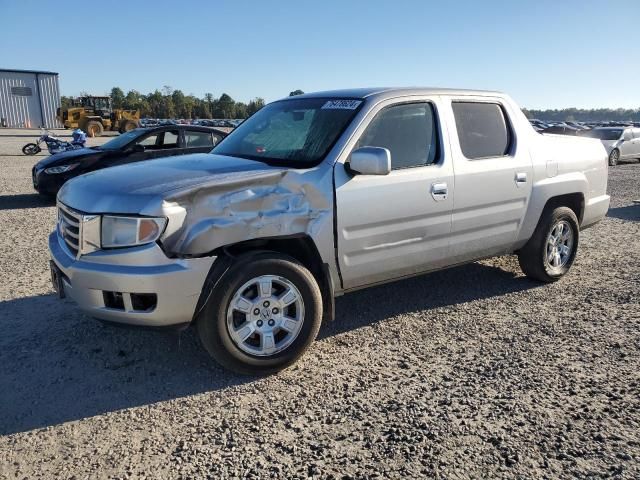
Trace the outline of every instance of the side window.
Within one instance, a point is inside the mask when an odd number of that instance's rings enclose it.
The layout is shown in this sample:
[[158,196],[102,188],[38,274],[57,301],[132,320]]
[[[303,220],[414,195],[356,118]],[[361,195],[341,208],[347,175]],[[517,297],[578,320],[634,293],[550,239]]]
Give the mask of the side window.
[[174,131],[168,131],[164,132],[164,135],[162,147],[163,149],[176,148],[178,147],[179,132],[176,130]]
[[159,136],[158,132],[153,134],[149,135],[137,141],[136,143],[144,146],[145,148],[146,149],[151,150],[158,149],[159,147]]
[[508,156],[511,144],[511,132],[501,106],[495,103],[465,102],[453,102],[452,105],[461,149],[466,158],[471,160],[492,157]]
[[379,112],[369,125],[359,140],[356,148],[368,146],[388,148],[391,153],[391,163],[392,169],[399,169],[433,164],[437,161],[438,147],[438,135],[434,110],[430,103],[414,103],[412,104],[404,104],[388,107]]
[[213,147],[214,143],[212,140],[212,134],[208,132],[190,131],[185,131],[185,143],[187,148],[208,147]]

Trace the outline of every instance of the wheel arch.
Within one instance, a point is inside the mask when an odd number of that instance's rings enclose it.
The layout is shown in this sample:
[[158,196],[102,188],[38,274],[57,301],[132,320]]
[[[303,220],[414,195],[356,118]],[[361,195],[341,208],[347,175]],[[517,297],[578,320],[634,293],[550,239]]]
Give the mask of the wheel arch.
[[548,199],[542,211],[541,216],[545,213],[558,207],[564,206],[570,208],[575,214],[578,220],[578,224],[580,225],[583,219],[585,206],[585,198],[583,192],[575,192],[561,195],[557,195]]
[[323,321],[333,321],[335,317],[334,285],[329,270],[328,264],[324,263],[320,254],[312,238],[305,234],[297,234],[297,235],[251,239],[220,247],[210,254],[217,257],[211,268],[206,280],[194,314],[195,321],[219,280],[231,266],[236,258],[241,255],[262,255],[269,252],[275,252],[292,257],[306,267],[312,274],[318,283],[322,297],[323,309]]

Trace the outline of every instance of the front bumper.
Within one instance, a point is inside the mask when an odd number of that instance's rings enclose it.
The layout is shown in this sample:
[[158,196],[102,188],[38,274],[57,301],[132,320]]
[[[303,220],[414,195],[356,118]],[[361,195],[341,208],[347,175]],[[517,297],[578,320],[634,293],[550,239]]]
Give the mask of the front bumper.
[[64,174],[50,175],[46,174],[43,169],[38,169],[34,166],[32,169],[32,183],[35,190],[41,194],[50,195],[55,195],[66,181],[68,179]]
[[[205,257],[193,259],[169,259],[157,244],[116,250],[106,250],[84,255],[76,259],[55,230],[49,237],[49,248],[52,260],[61,271],[65,294],[76,302],[85,313],[97,318],[115,322],[135,325],[159,327],[189,323],[193,318],[198,300],[207,275],[216,257]],[[146,310],[135,310],[131,295],[155,294],[157,298],[154,308]],[[109,295],[114,292],[121,294],[122,308],[107,307],[106,302]]]

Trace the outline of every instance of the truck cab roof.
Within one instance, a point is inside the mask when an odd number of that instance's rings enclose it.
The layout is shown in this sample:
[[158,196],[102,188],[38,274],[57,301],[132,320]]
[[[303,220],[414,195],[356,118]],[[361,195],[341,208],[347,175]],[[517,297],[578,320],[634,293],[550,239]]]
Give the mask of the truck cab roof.
[[390,98],[401,96],[426,95],[485,96],[504,96],[503,93],[496,91],[442,88],[426,87],[371,87],[369,88],[362,88],[344,89],[324,91],[304,94],[293,97],[287,97],[283,99],[318,98],[351,98],[364,99],[372,97],[379,97],[379,99]]

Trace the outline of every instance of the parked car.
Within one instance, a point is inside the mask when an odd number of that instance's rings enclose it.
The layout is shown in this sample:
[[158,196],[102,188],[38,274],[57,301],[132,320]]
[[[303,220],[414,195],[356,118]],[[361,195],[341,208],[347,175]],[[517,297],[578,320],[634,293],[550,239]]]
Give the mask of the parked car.
[[554,125],[543,129],[539,133],[548,134],[570,135],[574,136],[578,135],[582,131],[572,126],[566,125]]
[[609,161],[609,165],[614,166],[621,160],[637,159],[640,160],[640,128],[618,127],[602,127],[595,128],[585,134],[585,136],[601,140],[607,152]]
[[58,195],[59,223],[49,238],[53,284],[61,296],[69,295],[86,313],[105,320],[148,326],[195,325],[205,347],[220,364],[243,374],[267,374],[291,365],[312,343],[323,319],[334,318],[334,297],[358,289],[496,255],[516,253],[525,275],[542,282],[554,282],[567,274],[576,256],[581,230],[603,219],[608,209],[606,152],[599,140],[536,134],[519,108],[507,95],[493,92],[437,89],[357,89],[295,96],[268,104],[238,127],[208,155],[193,155],[113,168],[80,177],[64,185]]
[[193,153],[201,153],[208,152],[227,135],[224,131],[204,127],[170,126],[155,127],[135,129],[121,135],[98,147],[76,149],[52,155],[34,165],[32,172],[33,187],[42,195],[55,195],[64,183],[70,179],[85,173],[118,165],[163,157]]

